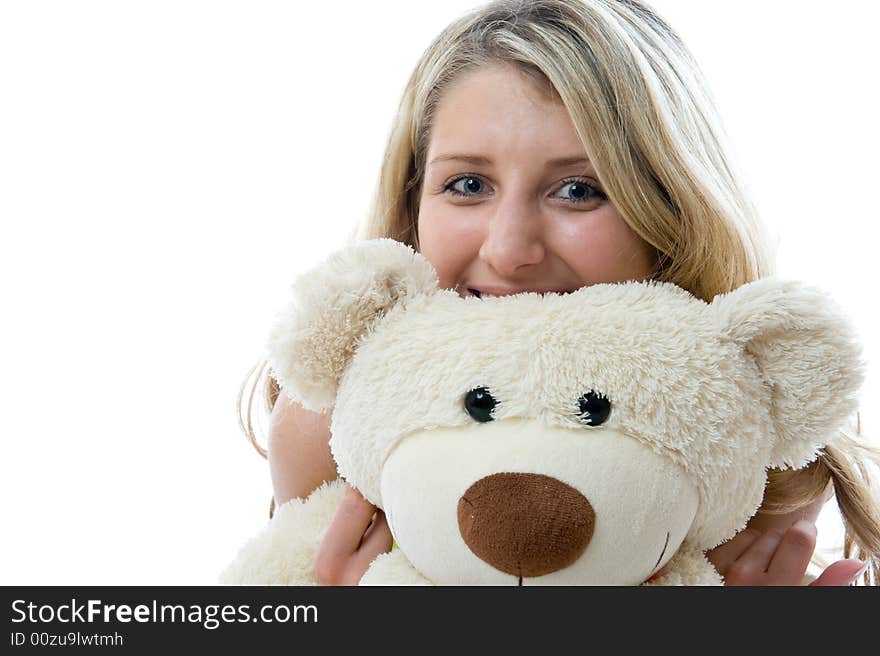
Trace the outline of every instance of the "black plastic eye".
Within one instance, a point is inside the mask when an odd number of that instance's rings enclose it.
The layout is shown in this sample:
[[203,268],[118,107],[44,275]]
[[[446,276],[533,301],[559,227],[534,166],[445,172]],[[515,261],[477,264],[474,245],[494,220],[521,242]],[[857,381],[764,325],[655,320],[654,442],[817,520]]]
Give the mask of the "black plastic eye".
[[469,415],[475,420],[479,422],[488,422],[494,419],[492,412],[498,403],[485,387],[479,387],[468,392],[465,398],[464,403],[465,408]]
[[610,400],[600,393],[591,390],[578,399],[580,413],[577,418],[583,423],[590,426],[598,426],[605,422],[610,414],[611,406]]

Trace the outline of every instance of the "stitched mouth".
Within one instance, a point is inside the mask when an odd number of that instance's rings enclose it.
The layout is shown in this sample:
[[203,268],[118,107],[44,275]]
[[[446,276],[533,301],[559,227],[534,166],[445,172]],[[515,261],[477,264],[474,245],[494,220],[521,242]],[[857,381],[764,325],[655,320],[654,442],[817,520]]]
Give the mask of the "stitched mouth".
[[[652,574],[645,581],[650,581],[656,574],[658,570],[658,567],[669,545],[670,534],[671,533],[667,532],[666,539],[662,551],[655,564],[654,568],[652,568]],[[524,587],[523,577],[520,573],[518,579],[518,587]]]
[[669,544],[670,534],[671,533],[667,532],[666,540],[660,555],[657,560],[650,576],[645,581],[649,581],[656,576],[658,571],[658,567],[664,556]]

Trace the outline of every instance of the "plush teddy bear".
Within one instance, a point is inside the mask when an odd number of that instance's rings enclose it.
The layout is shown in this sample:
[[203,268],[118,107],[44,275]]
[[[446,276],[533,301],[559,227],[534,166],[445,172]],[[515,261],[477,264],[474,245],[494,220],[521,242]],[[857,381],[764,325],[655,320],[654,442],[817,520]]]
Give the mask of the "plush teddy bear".
[[[592,285],[568,294],[525,293],[504,297],[465,297],[439,288],[436,272],[422,256],[392,239],[360,242],[339,252],[295,282],[291,302],[273,329],[268,350],[272,372],[288,395],[313,411],[333,408],[330,446],[341,476],[385,512],[397,547],[374,561],[361,584],[627,585],[644,583],[670,562],[655,584],[722,584],[721,578],[703,554],[741,530],[762,502],[767,467],[798,468],[814,460],[831,435],[855,409],[864,370],[853,330],[826,295],[796,283],[764,278],[706,303],[670,283],[642,282]],[[307,500],[284,503],[263,531],[245,546],[220,578],[225,583],[313,584],[314,553],[345,491],[339,481],[319,487]]]

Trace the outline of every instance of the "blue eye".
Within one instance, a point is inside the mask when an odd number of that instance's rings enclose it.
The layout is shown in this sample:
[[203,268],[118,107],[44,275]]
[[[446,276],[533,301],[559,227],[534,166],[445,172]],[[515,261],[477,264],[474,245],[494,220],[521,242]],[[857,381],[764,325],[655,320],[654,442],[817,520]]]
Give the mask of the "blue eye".
[[593,186],[581,180],[566,180],[560,190],[563,194],[563,199],[567,201],[576,203],[585,202],[596,199],[603,200],[608,199],[605,194]]
[[449,191],[456,195],[464,196],[468,196],[480,193],[485,185],[480,179],[472,176],[463,176],[452,181],[446,185],[445,190]]

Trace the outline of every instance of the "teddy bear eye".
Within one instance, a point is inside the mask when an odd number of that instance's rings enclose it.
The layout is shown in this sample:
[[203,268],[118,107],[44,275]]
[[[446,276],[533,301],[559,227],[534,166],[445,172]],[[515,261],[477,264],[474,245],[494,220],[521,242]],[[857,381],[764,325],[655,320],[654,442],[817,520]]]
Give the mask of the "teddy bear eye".
[[610,400],[602,394],[592,390],[578,399],[580,413],[577,418],[583,423],[590,426],[598,426],[605,422],[610,414],[611,406]]
[[486,387],[479,387],[469,391],[466,396],[464,402],[465,409],[472,418],[479,422],[488,422],[494,419],[492,413],[497,404],[496,399],[491,395]]

